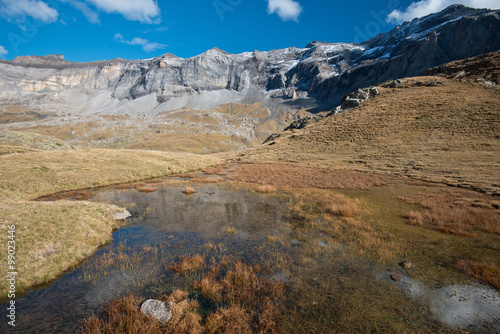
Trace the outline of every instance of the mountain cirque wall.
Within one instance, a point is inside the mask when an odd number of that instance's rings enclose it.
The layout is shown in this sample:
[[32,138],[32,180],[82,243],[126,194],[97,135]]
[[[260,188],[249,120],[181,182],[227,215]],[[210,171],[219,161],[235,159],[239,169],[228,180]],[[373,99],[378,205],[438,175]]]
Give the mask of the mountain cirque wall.
[[287,125],[277,117],[303,109],[314,111],[329,110],[338,105],[344,95],[357,89],[392,79],[424,74],[427,69],[448,62],[500,49],[500,11],[467,8],[461,5],[453,5],[441,12],[407,22],[384,34],[379,35],[361,44],[312,42],[304,48],[290,48],[265,52],[257,51],[238,54],[231,54],[215,48],[195,57],[184,59],[168,54],[147,60],[130,60],[117,59],[87,63],[66,62],[63,56],[52,55],[44,57],[19,57],[12,61],[0,61],[0,98],[3,104],[22,105],[66,115],[113,114],[145,119],[163,113],[183,108],[210,110],[224,104],[237,103],[245,105],[259,103],[269,114],[262,122],[274,119],[282,129]]

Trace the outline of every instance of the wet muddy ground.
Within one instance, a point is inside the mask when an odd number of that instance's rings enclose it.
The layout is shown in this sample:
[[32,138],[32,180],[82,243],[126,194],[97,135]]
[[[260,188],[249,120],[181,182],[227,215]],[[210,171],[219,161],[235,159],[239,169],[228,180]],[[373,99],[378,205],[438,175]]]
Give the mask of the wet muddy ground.
[[[430,284],[404,274],[395,282],[390,276],[399,269],[352,252],[315,227],[324,223],[319,217],[316,224],[304,226],[299,216],[291,210],[297,199],[287,193],[264,194],[227,184],[191,184],[196,192],[187,196],[184,192],[186,179],[171,179],[167,181],[150,184],[148,191],[137,189],[103,189],[92,196],[92,201],[116,204],[125,207],[132,215],[125,226],[114,233],[112,242],[103,247],[85,262],[53,283],[30,292],[16,300],[18,324],[14,330],[7,328],[5,320],[0,323],[0,333],[75,333],[84,318],[95,312],[99,312],[105,304],[128,293],[134,293],[149,299],[179,289],[189,291],[193,299],[199,296],[191,284],[209,270],[208,259],[216,259],[227,256],[249,264],[262,266],[264,275],[269,279],[282,281],[286,286],[277,321],[281,330],[287,333],[370,332],[459,332],[463,329],[473,332],[488,333],[500,330],[500,294],[487,286],[469,281],[459,284]],[[208,261],[204,270],[183,276],[168,269],[179,257],[200,254]],[[383,188],[379,187],[362,195],[369,199]],[[2,304],[0,315],[5,318],[6,304]],[[343,191],[351,197],[360,193]]]

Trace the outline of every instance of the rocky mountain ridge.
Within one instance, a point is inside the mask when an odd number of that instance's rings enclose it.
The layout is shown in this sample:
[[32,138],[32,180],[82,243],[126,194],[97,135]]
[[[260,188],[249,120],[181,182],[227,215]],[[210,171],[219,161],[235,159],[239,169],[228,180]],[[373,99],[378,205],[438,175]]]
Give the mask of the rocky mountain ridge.
[[[429,15],[403,24],[360,44],[313,42],[302,48],[293,47],[279,50],[246,52],[239,54],[231,54],[217,48],[211,49],[197,56],[185,59],[169,54],[146,60],[131,60],[117,59],[87,63],[67,62],[62,55],[19,57],[12,61],[0,61],[0,105],[18,105],[66,116],[114,115],[146,120],[162,115],[175,113],[183,125],[183,110],[196,110],[205,111],[231,104],[256,105],[253,111],[261,116],[256,121],[251,114],[240,115],[241,121],[228,127],[225,134],[242,136],[252,140],[263,140],[270,134],[286,127],[297,111],[306,109],[312,112],[329,111],[338,106],[346,94],[388,80],[425,74],[426,70],[434,66],[500,49],[500,11],[467,8],[461,5],[453,5],[439,13]],[[273,123],[260,132],[247,135],[249,123],[253,128]],[[237,130],[239,123],[247,128]],[[218,118],[219,127],[224,126]]]
[[312,42],[304,48],[290,48],[279,50],[246,52],[241,54],[230,54],[217,48],[213,48],[200,55],[185,59],[169,54],[146,60],[129,61],[121,59],[88,63],[66,62],[63,56],[51,55],[44,57],[18,57],[13,62],[4,61],[0,62],[0,84],[5,95],[5,91],[32,93],[62,92],[69,89],[86,90],[90,101],[96,96],[87,90],[106,91],[110,100],[134,100],[153,95],[153,100],[149,107],[155,109],[161,104],[168,104],[162,110],[171,110],[181,106],[199,107],[200,97],[213,103],[200,103],[203,108],[229,102],[267,102],[272,107],[283,104],[292,107],[314,107],[327,108],[341,101],[344,95],[357,89],[386,80],[422,74],[429,68],[444,63],[500,49],[500,11],[493,11],[469,8],[459,5],[454,5],[441,12],[407,22],[384,34],[379,35],[359,45],[355,44]]

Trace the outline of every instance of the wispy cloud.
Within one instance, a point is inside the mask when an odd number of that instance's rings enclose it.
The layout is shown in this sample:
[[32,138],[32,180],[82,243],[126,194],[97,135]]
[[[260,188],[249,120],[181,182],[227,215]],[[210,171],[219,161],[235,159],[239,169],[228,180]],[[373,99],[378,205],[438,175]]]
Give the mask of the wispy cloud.
[[131,45],[136,45],[141,46],[144,51],[149,53],[154,51],[163,49],[167,47],[167,45],[162,44],[154,42],[150,42],[149,40],[137,37],[136,37],[129,41],[124,39],[122,35],[120,33],[116,33],[114,37],[115,41],[126,44]]
[[93,10],[85,3],[81,1],[75,0],[64,0],[67,2],[73,7],[78,10],[82,12],[82,13],[87,19],[90,23],[94,23],[95,24],[100,23],[99,14]]
[[298,22],[298,19],[303,10],[303,9],[299,2],[292,0],[268,0],[268,13],[271,14],[276,13],[280,17],[282,21],[288,21],[292,20]]
[[124,16],[127,20],[138,21],[145,23],[155,23],[159,21],[160,9],[156,1],[150,0],[87,0],[99,9],[107,13],[118,13]]
[[4,56],[8,54],[8,51],[5,49],[6,48],[0,45],[0,59],[4,57]]
[[47,23],[51,23],[56,21],[59,15],[58,11],[51,7],[46,3],[42,1],[32,0],[2,0],[0,3],[0,15],[8,20],[23,20],[27,17],[31,17],[39,21]]
[[160,26],[162,27],[153,28],[149,29],[139,30],[138,31],[145,34],[154,33],[160,33],[168,31],[170,29],[166,26]]
[[413,2],[410,6],[403,11],[395,10],[388,15],[387,20],[388,22],[399,23],[412,20],[413,18],[420,17],[433,13],[438,12],[453,4],[462,4],[469,7],[480,8],[487,8],[498,9],[500,8],[500,4],[498,0],[461,0],[457,1],[449,0],[422,0],[417,2]]

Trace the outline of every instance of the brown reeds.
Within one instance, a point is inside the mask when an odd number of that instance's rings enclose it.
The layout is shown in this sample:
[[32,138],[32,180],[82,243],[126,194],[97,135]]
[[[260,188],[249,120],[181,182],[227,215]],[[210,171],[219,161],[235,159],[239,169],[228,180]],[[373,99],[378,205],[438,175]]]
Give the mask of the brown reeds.
[[[214,267],[199,281],[195,283],[194,287],[202,292],[203,297],[209,300],[218,306],[218,310],[207,318],[206,326],[209,333],[238,333],[261,332],[273,332],[276,325],[274,321],[277,311],[276,302],[284,296],[284,286],[282,282],[262,278],[260,266],[250,266],[238,261],[237,262],[220,264]],[[239,330],[235,332],[231,329]]]
[[142,193],[150,193],[158,191],[158,189],[154,187],[149,187],[151,186],[143,185],[145,186],[140,186],[135,188],[140,191]]
[[458,260],[456,264],[456,268],[462,271],[469,276],[479,280],[494,287],[495,289],[500,290],[500,268],[494,264],[488,263],[482,263],[471,261],[462,260]]

